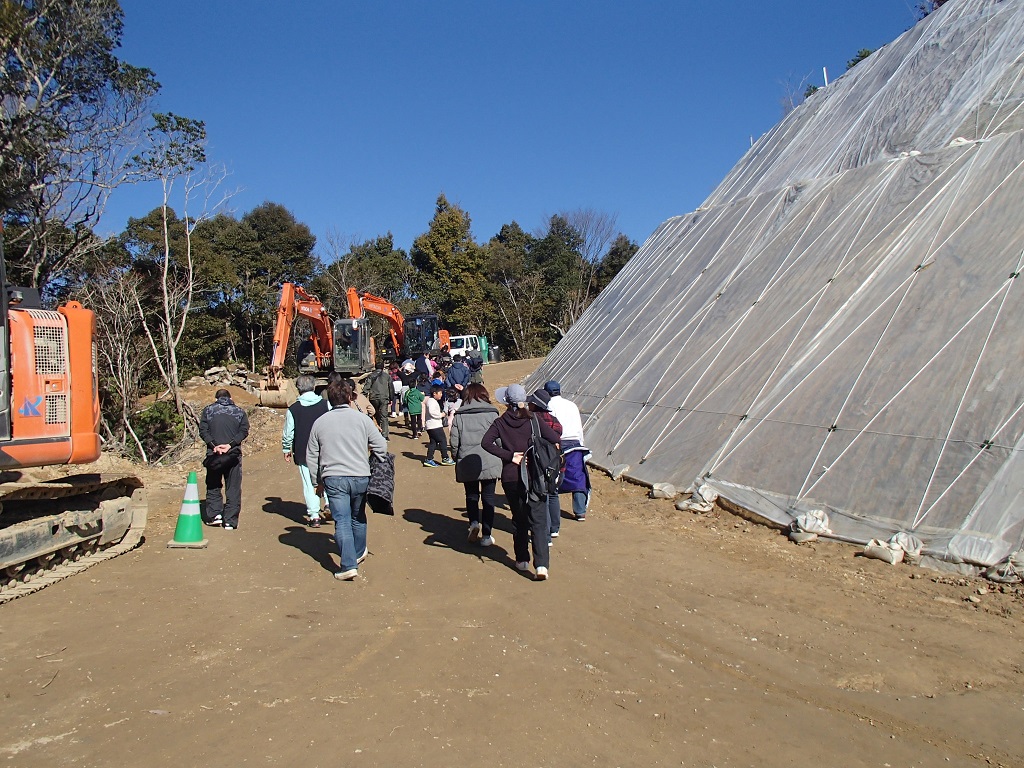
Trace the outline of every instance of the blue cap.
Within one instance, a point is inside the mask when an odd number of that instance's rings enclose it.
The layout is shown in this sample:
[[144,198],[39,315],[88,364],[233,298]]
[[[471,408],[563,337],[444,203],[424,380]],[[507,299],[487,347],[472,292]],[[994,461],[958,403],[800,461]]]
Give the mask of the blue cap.
[[556,396],[560,395],[561,388],[560,383],[556,380],[550,380],[544,385],[544,389],[552,396]]

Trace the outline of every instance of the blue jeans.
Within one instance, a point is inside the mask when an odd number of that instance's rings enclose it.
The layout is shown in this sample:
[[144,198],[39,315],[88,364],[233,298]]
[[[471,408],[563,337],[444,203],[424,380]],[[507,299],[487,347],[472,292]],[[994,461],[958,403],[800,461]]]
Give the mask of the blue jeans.
[[585,517],[589,503],[589,491],[572,491],[572,499],[573,511],[578,520]]
[[367,520],[365,511],[366,503],[366,493],[370,477],[327,477],[323,479],[330,509],[335,522],[335,540],[339,550],[341,559],[341,571],[357,569],[357,560],[366,550],[366,534]]

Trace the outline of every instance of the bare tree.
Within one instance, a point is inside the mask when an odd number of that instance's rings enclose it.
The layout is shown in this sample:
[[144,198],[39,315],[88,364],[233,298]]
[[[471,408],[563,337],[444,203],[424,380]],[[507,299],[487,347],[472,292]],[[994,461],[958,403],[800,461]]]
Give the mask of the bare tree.
[[96,349],[98,360],[107,381],[106,394],[117,402],[120,418],[120,432],[125,440],[130,438],[142,460],[148,463],[149,459],[142,442],[132,425],[131,416],[140,392],[143,375],[152,360],[152,352],[141,335],[143,325],[136,311],[140,293],[140,278],[129,270],[113,267],[84,287],[81,293],[82,300],[96,313]]
[[817,88],[809,84],[811,75],[809,73],[798,80],[792,74],[784,81],[780,82],[783,92],[779,102],[784,117],[801,105],[806,99],[809,94],[814,92]]
[[330,266],[323,273],[323,278],[332,288],[331,295],[323,297],[323,301],[328,310],[336,314],[339,307],[333,306],[339,302],[332,301],[332,297],[341,297],[346,295],[347,288],[352,284],[351,266],[354,259],[354,253],[353,248],[356,244],[356,238],[344,234],[331,227],[326,234],[326,253],[322,260]]
[[596,294],[596,274],[602,258],[616,234],[617,215],[590,208],[582,208],[560,213],[576,231],[581,240],[580,251],[581,260],[578,277],[574,289],[568,299],[567,311],[569,324],[575,323],[593,300]]
[[[161,211],[162,243],[158,258],[161,271],[158,288],[160,302],[155,312],[147,313],[140,296],[136,296],[136,309],[143,322],[157,368],[177,411],[184,419],[186,441],[191,442],[197,434],[197,418],[181,395],[177,350],[183,335],[196,286],[192,236],[197,225],[212,216],[229,200],[233,193],[221,193],[220,186],[227,174],[224,168],[207,166],[205,150],[206,132],[202,122],[170,114],[154,114],[155,124],[147,133],[148,146],[136,159],[137,168],[160,182],[162,191]],[[184,230],[184,245],[181,252],[172,252],[171,225],[176,217],[171,205],[179,182],[180,220]]]
[[541,351],[539,341],[539,328],[543,326],[539,321],[537,309],[544,284],[542,276],[538,273],[516,275],[506,272],[501,275],[498,281],[500,288],[496,302],[498,311],[507,332],[513,343],[517,357],[523,359],[535,356]]

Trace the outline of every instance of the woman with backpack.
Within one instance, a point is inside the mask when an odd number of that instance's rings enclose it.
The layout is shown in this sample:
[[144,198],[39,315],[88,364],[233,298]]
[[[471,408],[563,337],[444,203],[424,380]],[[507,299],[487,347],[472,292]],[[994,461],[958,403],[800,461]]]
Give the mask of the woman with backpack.
[[529,475],[524,461],[536,433],[538,437],[556,445],[559,437],[549,426],[533,417],[527,406],[527,394],[521,385],[511,385],[496,392],[497,398],[508,406],[508,410],[493,422],[482,439],[482,448],[502,460],[501,484],[512,513],[514,550],[517,569],[524,572],[529,570],[531,538],[537,580],[547,580],[549,573],[549,521],[545,489],[539,501],[530,501]]
[[497,408],[491,404],[489,393],[482,384],[469,384],[463,392],[463,401],[452,419],[450,440],[452,453],[456,461],[456,481],[464,484],[466,504],[470,522],[468,541],[486,547],[495,543],[492,534],[495,511],[495,489],[497,480],[501,477],[502,463],[500,459],[483,449],[481,443],[488,429],[499,416]]
[[[535,391],[528,399],[528,406],[531,412],[541,421],[547,424],[559,437],[560,444],[563,430],[562,426],[558,420],[551,412],[549,404],[551,396],[544,388]],[[548,489],[545,502],[549,517],[549,536],[551,542],[559,536],[561,515],[559,495],[556,481],[556,487]],[[559,461],[559,469],[561,469],[561,461]]]

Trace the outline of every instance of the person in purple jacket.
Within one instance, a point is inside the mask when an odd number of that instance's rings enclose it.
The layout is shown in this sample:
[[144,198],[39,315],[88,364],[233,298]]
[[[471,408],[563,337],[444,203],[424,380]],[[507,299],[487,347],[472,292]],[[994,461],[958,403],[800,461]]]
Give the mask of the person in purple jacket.
[[[508,409],[490,425],[481,442],[483,449],[502,460],[501,484],[512,514],[514,551],[517,569],[524,572],[529,570],[531,538],[537,580],[546,580],[549,575],[549,520],[545,496],[539,503],[530,502],[523,464],[524,457],[531,441],[533,420],[527,406],[527,394],[521,385],[512,385],[497,390],[495,399],[508,405]],[[546,423],[538,422],[541,437],[553,443],[558,443],[559,437]]]

